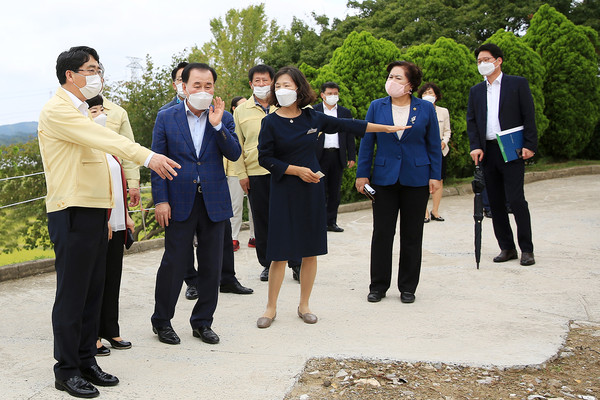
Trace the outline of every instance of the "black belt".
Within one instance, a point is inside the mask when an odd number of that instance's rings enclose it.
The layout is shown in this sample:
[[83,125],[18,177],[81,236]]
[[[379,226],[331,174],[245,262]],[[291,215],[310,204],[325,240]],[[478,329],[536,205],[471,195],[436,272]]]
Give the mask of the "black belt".
[[329,151],[331,152],[335,151],[339,151],[339,148],[324,148],[325,151]]

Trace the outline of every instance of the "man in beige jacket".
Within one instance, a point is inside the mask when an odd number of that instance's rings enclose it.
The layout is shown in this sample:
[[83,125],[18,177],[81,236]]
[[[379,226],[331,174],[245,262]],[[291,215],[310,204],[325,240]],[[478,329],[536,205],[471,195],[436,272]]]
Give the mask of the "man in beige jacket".
[[77,397],[95,397],[100,394],[94,385],[113,386],[120,382],[116,377],[102,371],[95,360],[99,313],[103,288],[98,282],[104,282],[106,248],[108,239],[107,222],[108,210],[114,207],[110,174],[105,153],[107,153],[145,165],[157,172],[161,177],[171,179],[179,165],[163,155],[156,154],[107,128],[95,123],[88,115],[86,99],[96,96],[102,88],[98,54],[93,48],[80,46],[61,53],[57,59],[56,72],[61,86],[43,108],[39,118],[38,137],[46,177],[47,191],[46,204],[48,216],[48,228],[56,256],[57,289],[52,315],[54,337],[55,375],[55,387]]

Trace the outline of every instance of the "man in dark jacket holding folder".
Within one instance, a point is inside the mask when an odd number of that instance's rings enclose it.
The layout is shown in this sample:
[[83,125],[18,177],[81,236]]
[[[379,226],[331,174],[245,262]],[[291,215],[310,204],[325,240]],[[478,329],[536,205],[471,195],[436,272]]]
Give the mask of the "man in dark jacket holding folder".
[[[492,215],[494,231],[501,250],[500,254],[494,258],[494,262],[504,262],[518,257],[505,203],[508,202],[513,212],[517,227],[517,238],[521,253],[520,265],[531,265],[535,263],[533,248],[530,214],[524,192],[524,160],[533,157],[537,148],[537,135],[534,104],[527,80],[518,76],[504,75],[501,70],[503,59],[502,49],[493,44],[484,44],[475,51],[479,71],[485,80],[470,89],[467,114],[467,131],[470,141],[471,157],[476,164],[481,163],[484,173]],[[522,126],[523,138],[523,145],[520,158],[508,162],[504,161],[497,139],[498,133]]]

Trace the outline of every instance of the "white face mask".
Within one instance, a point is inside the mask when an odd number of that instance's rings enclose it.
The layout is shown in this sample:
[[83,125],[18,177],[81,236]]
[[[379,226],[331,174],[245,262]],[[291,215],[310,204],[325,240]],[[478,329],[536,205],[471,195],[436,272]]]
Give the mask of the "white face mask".
[[486,77],[490,75],[494,72],[496,68],[494,64],[489,62],[483,62],[478,65],[478,70],[481,75],[485,77]]
[[267,98],[270,92],[270,86],[253,86],[253,94],[259,99],[263,100]]
[[326,96],[324,101],[329,105],[332,106],[336,105],[339,100],[339,96],[337,95],[329,95],[327,96]]
[[183,89],[183,83],[178,83],[177,85],[176,83],[177,92],[177,96],[182,99],[183,99],[186,97],[184,92]]
[[436,97],[432,95],[426,95],[422,97],[422,99],[428,101],[432,103],[435,103],[436,99]]
[[286,89],[279,89],[275,92],[277,100],[277,102],[281,105],[279,106],[286,107],[292,105],[297,99],[297,95],[296,90]]
[[94,121],[99,124],[105,127],[106,126],[107,116],[107,115],[102,113],[100,114],[94,118]]
[[[103,85],[100,75],[96,74],[97,75],[85,75],[86,80],[86,84],[82,87],[77,86],[73,80],[73,82],[78,89],[79,89],[81,93],[86,99],[90,99],[96,96],[101,92]],[[75,74],[85,76],[78,73]]]
[[213,95],[209,93],[201,91],[191,94],[187,97],[189,104],[193,107],[198,110],[204,110],[208,109],[211,104],[213,99]]

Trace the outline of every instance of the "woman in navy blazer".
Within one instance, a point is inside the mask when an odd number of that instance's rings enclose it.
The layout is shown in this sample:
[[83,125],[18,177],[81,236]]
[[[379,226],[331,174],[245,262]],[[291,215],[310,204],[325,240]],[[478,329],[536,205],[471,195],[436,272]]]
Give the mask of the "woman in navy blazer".
[[367,133],[360,143],[356,184],[357,191],[364,193],[364,184],[371,184],[376,191],[373,207],[373,233],[371,247],[371,281],[368,302],[379,302],[390,288],[392,264],[392,251],[398,215],[400,211],[400,258],[398,278],[398,287],[401,293],[401,302],[412,304],[419,279],[421,262],[424,215],[430,193],[434,193],[440,187],[442,155],[438,121],[434,106],[430,103],[412,96],[412,92],[419,87],[423,74],[415,64],[405,61],[394,61],[387,66],[388,76],[385,89],[390,96],[372,101],[365,120],[374,123],[412,127],[393,135],[381,133]]

